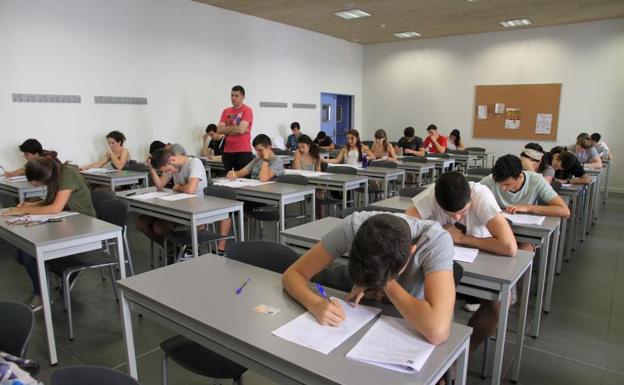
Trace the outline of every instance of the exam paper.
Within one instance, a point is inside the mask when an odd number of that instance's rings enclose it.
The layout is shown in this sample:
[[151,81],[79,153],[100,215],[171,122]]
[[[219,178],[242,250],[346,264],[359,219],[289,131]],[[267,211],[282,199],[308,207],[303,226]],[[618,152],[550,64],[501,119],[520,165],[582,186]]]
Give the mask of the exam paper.
[[473,263],[477,256],[479,252],[479,250],[475,248],[468,248],[464,247],[454,246],[454,255],[453,260],[458,261],[469,263]]
[[176,193],[178,194],[173,194],[161,197],[159,198],[166,201],[175,201],[185,199],[194,198],[198,196],[194,194],[182,193]]
[[544,222],[545,218],[544,216],[531,215],[521,214],[516,214],[502,213],[504,217],[510,220],[515,224],[537,225],[541,225]]
[[83,172],[94,173],[112,173],[117,171],[116,169],[104,168],[90,168],[86,170]]
[[252,179],[242,178],[238,178],[234,180],[230,180],[225,178],[216,178],[212,180],[214,185],[232,187],[230,188],[252,187],[266,184],[275,183],[274,181],[260,182],[262,181]]
[[349,304],[342,300],[333,298],[340,303],[346,315],[345,321],[339,327],[321,325],[309,311],[305,313],[275,330],[271,333],[286,340],[297,344],[320,352],[324,354],[328,354],[361,328],[379,313],[382,309],[361,305],[354,308]]
[[154,192],[150,192],[136,195],[126,196],[126,197],[130,199],[145,200],[156,198],[161,198],[170,195],[172,195],[172,192],[162,192],[156,191]]
[[0,177],[0,180],[8,181],[10,182],[14,182],[27,181],[27,180],[26,176],[20,175],[22,176],[7,177],[3,177],[5,176]]
[[331,173],[324,172],[305,170],[297,170],[287,169],[283,171],[285,175],[301,175],[307,177],[318,177],[326,175],[328,175]]
[[358,343],[347,353],[346,357],[402,373],[414,373],[420,370],[433,351],[435,346],[425,341],[423,337],[418,334],[409,327],[407,322],[403,319],[386,316],[381,316]]

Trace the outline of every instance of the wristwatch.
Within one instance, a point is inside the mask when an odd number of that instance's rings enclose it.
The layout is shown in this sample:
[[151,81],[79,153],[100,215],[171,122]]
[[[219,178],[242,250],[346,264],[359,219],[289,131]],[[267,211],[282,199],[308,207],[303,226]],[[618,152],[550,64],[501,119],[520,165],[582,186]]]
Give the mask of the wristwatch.
[[263,161],[268,162],[270,162],[270,158],[263,158]]

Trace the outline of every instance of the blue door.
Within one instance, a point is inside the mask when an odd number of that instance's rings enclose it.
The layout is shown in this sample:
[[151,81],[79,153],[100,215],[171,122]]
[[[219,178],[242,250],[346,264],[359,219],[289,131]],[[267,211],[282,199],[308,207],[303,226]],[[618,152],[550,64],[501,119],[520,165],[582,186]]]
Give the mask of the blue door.
[[321,130],[325,132],[336,143],[336,95],[329,93],[321,93],[321,120]]
[[346,132],[352,128],[352,96],[329,93],[321,93],[321,130],[331,137],[337,147],[343,146],[346,142]]
[[352,96],[348,95],[336,95],[336,140],[335,140],[338,145],[342,145],[346,144],[346,132],[353,128],[351,119],[352,115],[351,113],[352,107]]

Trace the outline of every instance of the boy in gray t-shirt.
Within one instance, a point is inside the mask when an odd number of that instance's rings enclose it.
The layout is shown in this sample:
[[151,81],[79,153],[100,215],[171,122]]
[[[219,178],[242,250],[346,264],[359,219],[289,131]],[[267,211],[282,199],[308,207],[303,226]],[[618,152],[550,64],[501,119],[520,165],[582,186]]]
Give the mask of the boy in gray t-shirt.
[[265,182],[284,174],[284,169],[282,160],[276,156],[272,150],[272,145],[271,140],[266,134],[259,134],[253,139],[252,144],[256,152],[257,157],[240,170],[236,171],[232,170],[227,173],[226,178],[231,179],[243,178],[248,176],[252,179],[256,179]]
[[453,276],[453,260],[454,250],[451,236],[436,222],[418,219],[406,215],[377,212],[357,212],[343,220],[340,224],[322,237],[321,242],[314,246],[286,271],[283,276],[284,287],[288,293],[310,311],[321,324],[339,326],[346,317],[339,301],[325,299],[310,289],[309,282],[311,278],[330,266],[335,259],[349,252],[348,268],[349,278],[355,286],[346,298],[354,307],[366,294],[378,299],[385,295],[412,326],[433,344],[438,344],[447,339],[452,318],[455,294]]

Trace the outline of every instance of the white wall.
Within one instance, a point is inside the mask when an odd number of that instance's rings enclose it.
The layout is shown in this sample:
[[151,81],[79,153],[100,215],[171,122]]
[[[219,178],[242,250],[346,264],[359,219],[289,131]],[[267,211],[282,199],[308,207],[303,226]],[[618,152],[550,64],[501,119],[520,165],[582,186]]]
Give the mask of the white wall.
[[[7,168],[15,168],[24,164],[16,146],[29,137],[36,137],[48,148],[57,150],[62,158],[83,164],[96,159],[106,148],[105,134],[113,129],[121,130],[128,138],[127,145],[134,159],[144,159],[148,144],[155,139],[180,142],[192,153],[199,151],[201,132],[207,123],[218,121],[222,109],[230,104],[229,93],[233,85],[242,84],[247,90],[247,102],[255,111],[253,135],[264,132],[272,137],[279,131],[283,137],[290,133],[289,125],[292,120],[300,121],[304,133],[315,135],[320,125],[319,101],[322,91],[355,95],[355,126],[361,123],[362,46],[323,35],[185,0],[1,0],[0,6],[0,163]],[[72,105],[23,103],[11,103],[11,93],[79,94],[83,103]],[[148,106],[93,105],[93,95],[128,96],[147,96]],[[259,109],[259,101],[284,101],[290,103],[287,109]],[[291,109],[291,102],[316,103],[317,110]]]
[[[615,153],[615,162],[611,176],[610,186],[624,191],[624,150],[622,110],[624,99],[624,19],[552,27],[370,45],[364,47],[364,137],[371,137],[375,129],[385,128],[395,141],[400,137],[405,126],[413,125],[421,136],[425,134],[425,126],[434,122],[445,135],[455,128],[461,129],[468,145],[481,146],[498,154],[517,153],[525,141],[472,139],[472,126],[475,85],[490,84],[562,83],[557,144],[571,144],[579,132],[601,132],[605,141]],[[556,142],[541,142],[544,147],[550,149]]]

